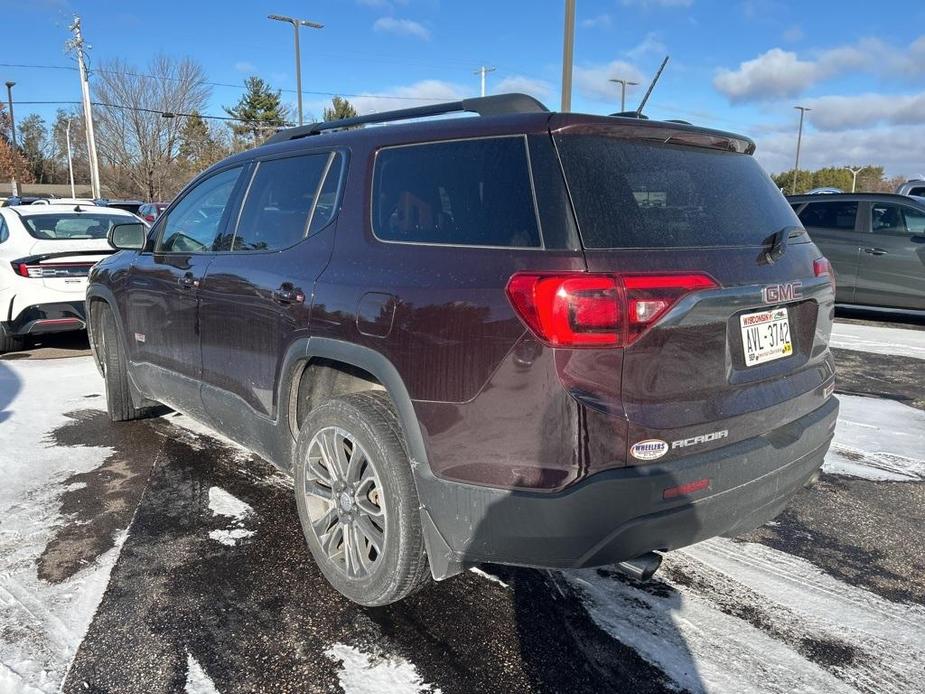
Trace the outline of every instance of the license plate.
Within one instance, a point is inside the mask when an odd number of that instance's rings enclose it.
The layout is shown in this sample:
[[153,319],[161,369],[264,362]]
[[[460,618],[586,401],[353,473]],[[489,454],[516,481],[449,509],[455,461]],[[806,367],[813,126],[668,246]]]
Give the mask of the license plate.
[[740,315],[740,322],[743,348],[746,366],[752,366],[789,356],[793,352],[787,308],[779,308],[770,310]]

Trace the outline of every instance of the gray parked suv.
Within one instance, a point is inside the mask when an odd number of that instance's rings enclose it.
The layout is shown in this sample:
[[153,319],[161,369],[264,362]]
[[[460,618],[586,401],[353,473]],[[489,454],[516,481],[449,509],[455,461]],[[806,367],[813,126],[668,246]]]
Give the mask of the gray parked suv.
[[791,196],[787,198],[815,243],[833,265],[838,279],[836,303],[913,310],[925,310],[925,202],[916,198],[894,194],[866,194],[844,194]]

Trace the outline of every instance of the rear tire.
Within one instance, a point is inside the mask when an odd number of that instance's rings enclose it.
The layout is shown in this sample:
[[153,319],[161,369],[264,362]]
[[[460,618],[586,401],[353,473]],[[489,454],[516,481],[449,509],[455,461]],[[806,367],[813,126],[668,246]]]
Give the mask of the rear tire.
[[419,512],[419,503],[400,424],[388,396],[383,391],[363,391],[328,400],[311,411],[302,425],[296,446],[294,464],[296,501],[304,534],[316,563],[330,584],[350,600],[366,606],[386,605],[403,599],[428,584],[430,573],[425,552]]
[[108,304],[103,304],[99,309],[99,345],[105,385],[108,412],[111,420],[115,422],[136,420],[148,416],[150,408],[136,408],[132,400],[131,387],[128,379],[126,358],[113,313]]
[[23,350],[25,346],[25,342],[23,338],[18,336],[9,335],[6,330],[0,327],[0,354],[11,352],[15,352]]

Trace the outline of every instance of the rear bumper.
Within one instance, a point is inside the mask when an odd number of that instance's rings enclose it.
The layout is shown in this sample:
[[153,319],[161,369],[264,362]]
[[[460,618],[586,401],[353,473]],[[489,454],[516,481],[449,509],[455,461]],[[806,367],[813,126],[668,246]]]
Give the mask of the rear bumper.
[[14,319],[4,324],[7,333],[15,336],[52,333],[76,330],[82,330],[86,328],[86,321],[85,300],[75,301],[47,303],[32,305],[23,308]]
[[[717,535],[735,535],[754,528],[776,516],[821,466],[833,434],[838,408],[838,401],[831,397],[823,406],[797,420],[761,436],[666,464],[651,464],[601,472],[560,493],[548,494],[506,491],[439,480],[420,464],[415,468],[431,565],[437,578],[451,574],[464,565],[484,561],[537,567],[560,568],[598,566],[632,558],[649,551],[677,549]],[[664,490],[709,478],[710,488],[684,496],[663,499]]]

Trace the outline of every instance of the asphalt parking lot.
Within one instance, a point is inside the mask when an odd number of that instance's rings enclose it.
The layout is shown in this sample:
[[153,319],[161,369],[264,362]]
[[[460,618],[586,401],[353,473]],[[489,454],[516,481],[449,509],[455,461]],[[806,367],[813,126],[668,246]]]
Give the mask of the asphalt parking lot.
[[641,584],[607,569],[554,572],[487,566],[433,586],[401,603],[377,610],[358,607],[329,589],[310,559],[299,527],[290,483],[271,466],[177,414],[113,427],[105,416],[101,380],[79,341],[46,344],[0,363],[0,455],[10,480],[0,495],[0,691],[133,692],[401,692],[581,692],[628,691],[920,692],[925,675],[925,556],[918,541],[925,526],[925,364],[915,350],[925,347],[925,321],[845,314],[835,344],[902,343],[889,354],[836,347],[843,416],[820,483],[802,492],[779,518],[743,538],[713,540],[670,555],[654,580]]

